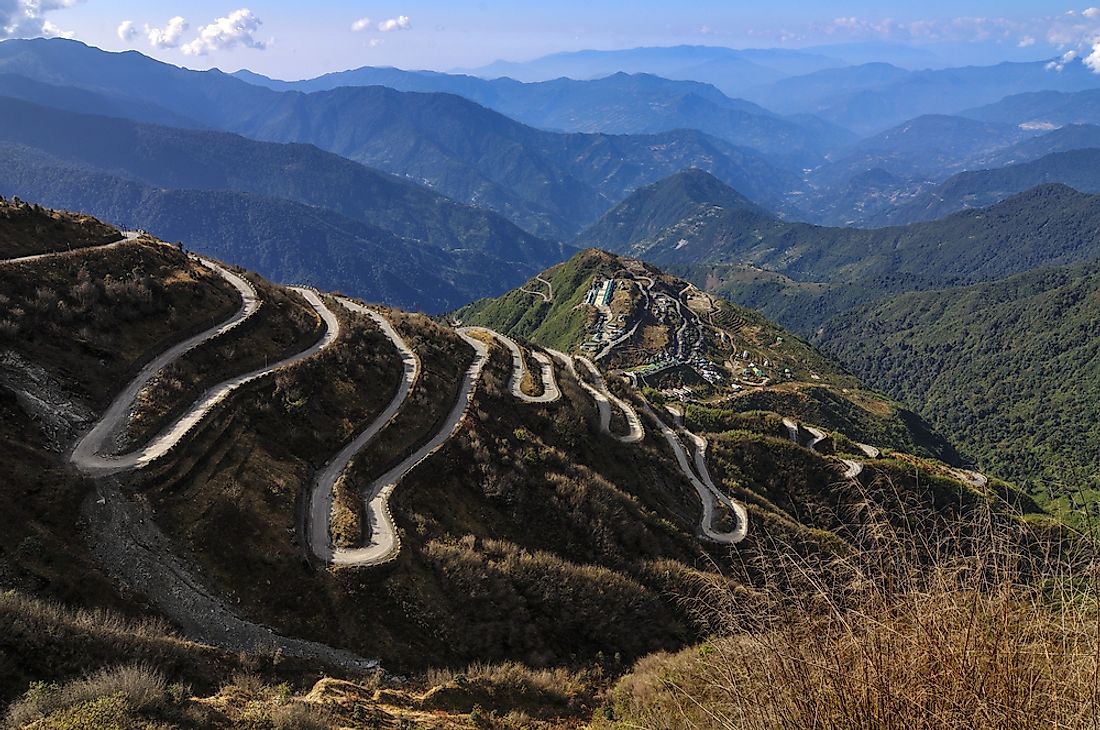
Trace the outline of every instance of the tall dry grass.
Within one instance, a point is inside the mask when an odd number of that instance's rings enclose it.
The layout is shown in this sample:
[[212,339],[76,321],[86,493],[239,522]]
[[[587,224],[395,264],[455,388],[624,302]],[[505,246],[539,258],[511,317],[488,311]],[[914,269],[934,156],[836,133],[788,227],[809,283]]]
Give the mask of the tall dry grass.
[[1077,536],[1020,520],[992,503],[962,511],[949,525],[915,509],[889,514],[872,499],[858,503],[859,519],[849,531],[851,553],[816,562],[775,543],[746,569],[756,577],[759,600],[748,606],[725,589],[694,597],[697,610],[720,613],[729,633],[683,653],[649,656],[613,689],[612,720],[598,725],[626,728],[734,728],[745,730],[785,728],[905,730],[943,729],[1010,730],[1029,728],[1100,729],[1100,619],[1097,566],[1093,546]]

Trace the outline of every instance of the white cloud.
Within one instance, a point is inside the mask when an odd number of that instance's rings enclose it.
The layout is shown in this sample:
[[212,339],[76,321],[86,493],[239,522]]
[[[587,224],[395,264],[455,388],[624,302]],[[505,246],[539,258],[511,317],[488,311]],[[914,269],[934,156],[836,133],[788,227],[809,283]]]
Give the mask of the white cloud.
[[155,48],[164,49],[173,49],[179,46],[184,32],[188,29],[189,25],[182,16],[176,16],[171,18],[163,28],[152,27],[147,24],[144,28],[149,44]]
[[825,25],[814,25],[812,29],[830,35],[842,36],[856,40],[883,39],[901,42],[920,42],[924,43],[945,42],[999,41],[1013,40],[1027,27],[1011,19],[992,17],[959,17],[935,20],[914,20],[900,21],[892,18],[868,19],[850,16],[837,18]]
[[1100,40],[1097,40],[1092,47],[1091,53],[1082,60],[1084,64],[1095,73],[1100,74]]
[[46,18],[47,14],[53,11],[71,7],[79,0],[0,0],[0,39],[15,37],[55,36],[72,37],[73,33],[64,31]]
[[266,44],[254,36],[262,24],[261,20],[246,7],[234,11],[225,17],[219,18],[210,24],[199,28],[198,38],[182,46],[182,51],[188,55],[202,56],[214,51],[227,50],[240,46],[261,50],[266,48]]
[[369,28],[372,20],[368,17],[363,17],[354,21],[351,25],[351,30],[354,32],[360,32]]
[[411,24],[409,16],[401,15],[395,18],[391,18],[380,22],[377,27],[380,32],[388,32],[402,30],[411,30]]
[[377,47],[381,45],[385,42],[384,39],[375,37],[377,38],[371,38],[368,43],[371,48]]
[[1090,70],[1100,74],[1100,7],[1093,6],[1080,11],[1073,10],[1029,18],[979,17],[962,17],[934,20],[898,20],[890,18],[875,19],[853,16],[839,17],[829,22],[810,26],[811,34],[821,34],[853,40],[881,39],[904,43],[981,42],[1016,45],[1022,49],[1042,45],[1057,48],[1062,55],[1048,62],[1045,68],[1057,72],[1064,71],[1074,60],[1083,59]]
[[131,20],[125,20],[117,27],[117,34],[120,40],[124,42],[131,42],[138,34],[138,32]]
[[1053,60],[1046,64],[1045,69],[1051,71],[1062,72],[1066,66],[1078,58],[1079,54],[1077,50],[1070,50],[1063,54],[1060,58]]

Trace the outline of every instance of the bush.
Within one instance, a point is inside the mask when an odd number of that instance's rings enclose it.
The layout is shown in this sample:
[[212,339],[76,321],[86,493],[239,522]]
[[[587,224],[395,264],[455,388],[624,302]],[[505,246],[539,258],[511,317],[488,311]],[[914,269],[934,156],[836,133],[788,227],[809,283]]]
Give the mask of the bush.
[[[1097,601],[1097,568],[1091,548],[1069,540],[1047,541],[1046,533],[1030,530],[1016,521],[998,521],[975,513],[961,520],[956,532],[917,549],[908,543],[931,540],[930,535],[899,535],[900,531],[882,523],[868,528],[879,531],[875,547],[826,566],[777,551],[764,572],[766,606],[750,613],[732,596],[714,598],[710,604],[725,606],[727,633],[698,649],[647,657],[613,690],[615,716],[627,727],[697,728],[788,728],[803,727],[887,730],[1077,728],[1095,728],[1100,709],[1100,620]],[[912,555],[935,555],[931,565]]]
[[271,711],[271,719],[273,730],[325,730],[335,725],[334,719],[329,712],[315,705],[305,704],[298,702],[292,702],[277,707]]
[[134,711],[145,711],[157,709],[165,705],[168,698],[166,681],[161,673],[147,666],[138,664],[105,669],[61,687],[53,684],[39,682],[33,683],[24,696],[9,707],[6,717],[6,723],[9,727],[18,728],[58,712],[85,705],[92,705],[107,698],[118,698],[126,709]]

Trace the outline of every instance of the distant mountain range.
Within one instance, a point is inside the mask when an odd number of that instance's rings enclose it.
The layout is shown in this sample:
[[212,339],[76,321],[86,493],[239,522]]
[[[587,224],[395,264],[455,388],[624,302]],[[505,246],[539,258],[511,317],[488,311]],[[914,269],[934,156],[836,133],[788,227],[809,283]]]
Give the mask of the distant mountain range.
[[18,194],[161,233],[215,255],[242,262],[284,281],[307,281],[433,312],[443,311],[476,296],[496,292],[567,256],[565,247],[530,235],[493,212],[462,205],[421,187],[309,146],[256,142],[233,134],[168,128],[113,118],[70,113],[0,96],[0,154],[6,161],[0,173],[0,190],[6,195]]
[[1021,125],[1048,130],[1065,125],[1078,124],[1100,124],[1100,89],[1093,88],[1072,93],[1047,88],[1043,90],[1011,95],[985,106],[967,110],[962,114],[976,119]]
[[501,61],[465,72],[488,79],[506,77],[527,82],[544,81],[565,77],[577,79],[591,79],[607,76],[618,72],[655,74],[667,78],[699,81],[713,84],[725,93],[736,95],[755,84],[844,64],[839,59],[812,52],[780,49],[739,50],[710,46],[681,45],[673,47],[652,47],[617,50],[589,50],[558,53],[519,63]]
[[[1001,122],[985,122],[958,116],[931,115],[920,117],[832,153],[830,162],[806,174],[807,184],[801,197],[788,199],[785,209],[789,217],[806,219],[821,224],[869,227],[931,219],[932,213],[909,218],[903,211],[921,207],[947,214],[973,205],[931,205],[931,198],[942,194],[938,186],[951,176],[1006,166],[1016,162],[1031,161],[1048,154],[1100,146],[1100,128],[1087,125],[1073,125],[1051,131]],[[1073,186],[1085,178],[1072,172],[1073,162],[1068,158],[1064,163],[1048,167],[1046,175],[1031,175],[1031,184],[1024,184],[1025,177],[1009,193],[1017,193],[1044,182],[1059,182]],[[1004,198],[1007,194],[985,199],[988,205]]]
[[935,220],[965,209],[986,207],[1034,187],[1049,183],[1062,183],[1084,193],[1100,193],[1100,148],[1088,148],[1050,154],[1036,160],[995,169],[961,172],[943,183],[899,205],[884,208],[871,222],[878,225],[892,225]]
[[[1027,63],[1003,63],[995,65],[916,71],[909,71],[879,63],[820,71],[813,74],[781,80],[741,93],[745,97],[781,114],[810,113],[860,134],[871,134],[897,125],[909,119],[928,114],[955,114],[1026,91],[1073,92],[1100,87],[1100,77],[1079,61],[1067,64],[1060,73],[1049,69],[1045,60]],[[1001,117],[975,116],[986,121],[1011,121]]]
[[[1100,257],[1100,197],[1084,194],[1062,185],[1039,186],[989,208],[959,213],[937,221],[883,229],[832,228],[779,220],[764,212],[737,204],[726,206],[714,203],[719,180],[704,186],[681,180],[671,180],[637,191],[576,240],[581,244],[601,246],[649,261],[688,276],[698,284],[759,310],[804,334],[810,334],[822,321],[855,305],[893,292],[944,287],[995,279],[1043,266],[1070,264]],[[648,212],[669,209],[677,214],[658,218]],[[700,191],[689,205],[684,199],[684,191]],[[724,198],[738,200],[731,190]]]
[[[457,200],[498,211],[531,232],[548,237],[568,238],[633,189],[689,166],[703,167],[761,201],[775,200],[797,183],[795,175],[776,168],[756,153],[689,129],[645,136],[614,136],[599,134],[560,134],[533,129],[463,98],[445,94],[404,93],[381,87],[341,88],[309,95],[261,88],[217,71],[193,72],[161,63],[135,53],[109,54],[73,41],[36,39],[0,43],[0,73],[21,74],[43,83],[95,92],[99,106],[114,105],[125,116],[131,102],[141,109],[145,120],[151,107],[192,120],[192,126],[214,128],[268,141],[307,143],[426,185]],[[57,94],[69,99],[64,87]],[[37,102],[47,91],[38,90]]]
[[402,91],[456,94],[531,126],[552,131],[618,134],[650,134],[682,129],[697,129],[730,143],[755,150],[774,161],[801,167],[817,164],[828,149],[854,139],[850,132],[811,118],[783,118],[751,102],[729,98],[713,86],[693,81],[675,81],[648,74],[628,74],[620,72],[595,80],[556,79],[537,83],[524,83],[508,78],[487,80],[471,76],[382,68],[365,67],[295,82],[276,81],[244,70],[233,75],[246,81],[280,91],[319,92],[347,86],[383,86]]

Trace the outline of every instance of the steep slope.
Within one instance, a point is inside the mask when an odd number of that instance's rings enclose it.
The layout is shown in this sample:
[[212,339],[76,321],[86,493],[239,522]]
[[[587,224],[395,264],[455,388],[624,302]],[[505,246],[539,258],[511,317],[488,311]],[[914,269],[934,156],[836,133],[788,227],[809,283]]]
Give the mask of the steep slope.
[[[793,179],[752,152],[687,129],[651,135],[557,134],[532,129],[464,99],[449,95],[398,92],[382,87],[341,88],[309,95],[285,94],[262,115],[234,127],[246,135],[274,141],[311,143],[355,160],[421,181],[458,200],[475,201],[508,215],[532,231],[570,234],[635,188],[686,167],[699,166],[763,199],[774,199]],[[535,226],[531,216],[536,215],[545,223]]]
[[60,86],[42,82],[29,77],[3,72],[0,76],[0,95],[23,100],[31,103],[79,113],[128,118],[141,122],[186,128],[199,128],[203,126],[189,117],[175,113],[161,107],[122,96],[116,96],[71,86]]
[[689,216],[693,216],[711,208],[742,211],[763,216],[767,215],[763,209],[710,174],[698,169],[689,169],[640,189],[586,230],[572,244],[579,247],[594,246],[614,249],[653,235]]
[[961,210],[991,206],[1009,197],[1043,184],[1060,183],[1085,193],[1100,193],[1100,149],[1092,148],[1050,154],[1032,161],[1000,168],[959,173],[941,184],[871,218],[868,222],[875,225],[897,225],[938,219]]
[[957,435],[958,444],[982,466],[1024,484],[1037,499],[1048,502],[1082,528],[1094,521],[1100,498],[1100,461],[1098,424],[1100,420],[1100,339],[1096,324],[1100,319],[1100,269],[1095,263],[1084,266],[1041,270],[974,287],[900,295],[853,311],[826,324],[816,341],[868,380],[928,417],[938,428]]
[[[499,215],[462,205],[401,179],[378,172],[307,145],[260,143],[235,135],[137,124],[116,118],[73,114],[0,97],[0,141],[34,148],[72,165],[124,177],[156,188],[233,191],[286,200],[322,208],[444,251],[464,250],[500,260],[500,264],[517,267],[520,279],[564,257],[561,246],[532,237]],[[103,202],[90,188],[82,208],[100,213]],[[193,228],[183,239],[206,238],[200,230]],[[132,215],[127,221],[146,228],[154,226]],[[9,183],[18,191],[19,181],[9,176]],[[500,282],[505,289],[516,280]],[[114,211],[101,214],[114,218]]]
[[405,94],[380,87],[343,88],[309,95],[261,88],[216,71],[192,72],[161,63],[135,53],[113,54],[61,39],[0,42],[0,72],[24,75],[41,82],[73,86],[143,104],[153,104],[208,126],[268,141],[308,143],[368,165],[420,182],[454,199],[495,210],[535,234],[562,239],[571,236],[631,190],[689,166],[703,167],[760,201],[776,200],[794,183],[795,175],[777,169],[757,154],[694,131],[675,131],[645,136],[567,135],[535,130],[452,94]]
[[1039,267],[1087,261],[1100,254],[1097,232],[1100,226],[1100,199],[1060,185],[1040,186],[986,209],[958,213],[942,220],[874,230],[831,228],[781,221],[749,211],[711,209],[688,216],[654,235],[614,247],[618,250],[660,265],[671,266],[701,286],[761,310],[799,332],[808,333],[831,315],[890,292],[941,287],[994,279]]
[[7,258],[20,258],[46,252],[60,251],[107,244],[121,239],[122,235],[118,230],[89,217],[44,209],[38,205],[25,203],[14,198],[9,202],[0,197],[0,214],[4,222],[0,230],[0,244]]
[[[722,421],[721,411],[778,411],[784,415],[801,417],[861,439],[954,459],[951,447],[908,412],[896,410],[889,402],[862,388],[860,383],[804,342],[756,313],[709,295],[646,264],[590,248],[541,275],[552,284],[554,295],[550,302],[533,295],[524,287],[496,299],[474,302],[453,315],[465,324],[482,325],[552,348],[587,354],[610,370],[624,372],[634,383],[659,390],[646,391],[651,396],[694,405],[697,419]],[[614,282],[607,305],[600,303],[601,282]]]

